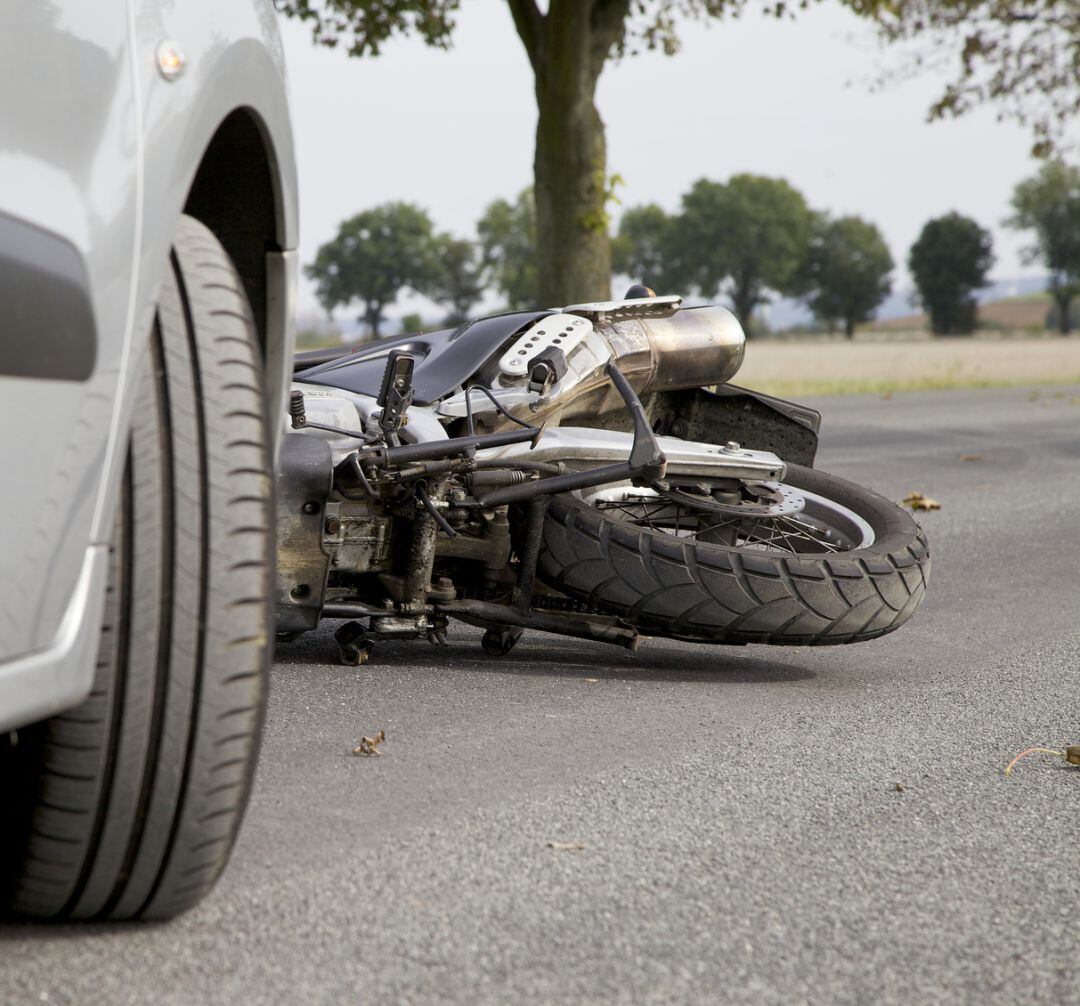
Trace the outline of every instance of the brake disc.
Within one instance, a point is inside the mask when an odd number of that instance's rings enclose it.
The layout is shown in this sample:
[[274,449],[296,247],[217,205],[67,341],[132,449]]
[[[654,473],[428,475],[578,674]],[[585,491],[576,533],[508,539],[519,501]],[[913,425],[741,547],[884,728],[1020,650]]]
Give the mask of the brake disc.
[[805,504],[805,497],[794,487],[777,482],[744,482],[735,490],[720,490],[706,483],[697,483],[681,486],[666,486],[658,485],[654,488],[658,495],[682,506],[696,510],[734,516],[758,517],[791,515],[802,511]]

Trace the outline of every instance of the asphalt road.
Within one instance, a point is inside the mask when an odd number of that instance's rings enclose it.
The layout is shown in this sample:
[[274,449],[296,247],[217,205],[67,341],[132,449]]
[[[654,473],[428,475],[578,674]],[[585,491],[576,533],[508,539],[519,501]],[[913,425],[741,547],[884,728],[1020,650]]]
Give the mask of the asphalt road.
[[[329,633],[280,648],[258,784],[232,864],[207,903],[174,923],[154,926],[0,929],[0,1003],[410,1003],[414,1002],[1063,1003],[1080,1001],[1079,768],[1032,758],[1005,779],[1001,767],[1022,748],[1080,741],[1080,388],[1034,393],[1019,389],[821,400],[826,417],[819,464],[898,499],[916,489],[942,501],[942,510],[925,515],[934,563],[928,600],[913,621],[895,635],[857,646],[807,650],[708,648],[649,640],[637,655],[599,645],[530,635],[502,662],[482,657],[474,630],[457,628],[447,649],[386,644],[363,670],[333,666]],[[383,758],[353,758],[352,744],[383,727]],[[575,851],[549,848],[550,840],[584,845]]]

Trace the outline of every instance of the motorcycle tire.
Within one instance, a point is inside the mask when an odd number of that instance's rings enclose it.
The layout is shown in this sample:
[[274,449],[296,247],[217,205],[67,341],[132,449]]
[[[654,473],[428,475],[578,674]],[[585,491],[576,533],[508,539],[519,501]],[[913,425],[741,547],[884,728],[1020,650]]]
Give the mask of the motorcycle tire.
[[735,644],[816,645],[851,643],[882,636],[906,622],[922,602],[930,573],[930,553],[924,533],[907,512],[880,495],[836,476],[791,464],[784,483],[815,494],[858,516],[873,532],[871,544],[848,551],[787,552],[695,541],[604,514],[572,493],[553,497],[545,523],[538,573],[546,583],[598,612],[620,616],[644,634],[702,642]]
[[105,610],[92,693],[80,706],[20,731],[0,759],[5,792],[4,893],[8,914],[49,920],[166,919],[192,906],[210,890],[227,861],[243,816],[254,772],[266,702],[271,632],[270,587],[273,567],[272,474],[261,360],[251,310],[236,268],[213,234],[197,220],[180,218],[136,391],[128,451],[112,538]]

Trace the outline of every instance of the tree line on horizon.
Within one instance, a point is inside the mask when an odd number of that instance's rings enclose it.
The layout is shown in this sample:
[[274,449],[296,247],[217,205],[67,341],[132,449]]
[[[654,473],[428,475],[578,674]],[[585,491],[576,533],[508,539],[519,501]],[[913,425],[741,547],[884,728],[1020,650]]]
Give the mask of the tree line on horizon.
[[[612,240],[614,272],[662,292],[727,300],[749,336],[756,330],[755,312],[776,293],[804,301],[821,327],[853,337],[856,326],[870,320],[892,289],[893,256],[876,225],[857,216],[834,216],[811,209],[800,192],[782,179],[739,173],[724,183],[701,179],[684,194],[678,211],[670,214],[655,203],[627,209]],[[392,202],[365,210],[346,220],[305,271],[315,283],[318,300],[328,312],[358,304],[373,338],[381,337],[386,308],[409,289],[447,308],[443,323],[450,326],[465,320],[490,290],[500,294],[508,311],[545,308],[539,280],[536,208],[530,188],[513,200],[493,200],[477,223],[475,240],[438,232],[426,211],[408,202]],[[994,260],[991,234],[972,219],[955,212],[927,221],[906,260],[935,334],[970,334],[977,322],[976,292],[985,285]],[[1055,160],[1015,188],[1007,226],[1036,233],[1026,259],[1047,267],[1056,323],[1062,332],[1070,331],[1072,301],[1080,292],[1080,170]]]
[[[797,17],[814,4],[811,0],[592,0],[504,0],[533,75],[537,114],[534,162],[535,269],[541,302],[566,303],[600,299],[611,278],[613,256],[608,212],[616,180],[608,174],[605,128],[595,103],[598,82],[607,65],[649,49],[673,55],[680,49],[680,28],[691,22],[722,22],[754,9],[775,20]],[[939,65],[946,54],[955,60],[954,74],[928,112],[931,119],[960,115],[985,102],[1031,128],[1035,156],[1048,157],[1080,109],[1080,75],[1076,73],[1080,28],[1074,0],[834,0],[877,27],[881,39],[909,52],[909,71]],[[392,37],[410,34],[439,49],[452,47],[461,0],[274,0],[281,13],[311,25],[313,41],[355,57],[378,56]]]

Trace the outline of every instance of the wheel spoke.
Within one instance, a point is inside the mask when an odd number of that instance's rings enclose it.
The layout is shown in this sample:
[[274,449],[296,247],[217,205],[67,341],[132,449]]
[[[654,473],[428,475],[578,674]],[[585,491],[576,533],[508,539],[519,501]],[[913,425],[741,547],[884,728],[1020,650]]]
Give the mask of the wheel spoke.
[[718,510],[714,498],[702,494],[699,506],[691,493],[680,492],[675,496],[660,494],[625,495],[622,499],[598,499],[594,506],[633,525],[686,540],[699,540],[704,543],[732,545],[753,550],[778,551],[791,554],[836,553],[846,549],[844,532],[829,526],[828,519],[804,514],[751,512],[743,514]]
[[799,522],[787,517],[782,517],[784,521],[794,528],[798,537],[816,546],[825,548],[831,552],[840,552],[840,546],[828,540],[829,531],[823,531],[816,527]]

